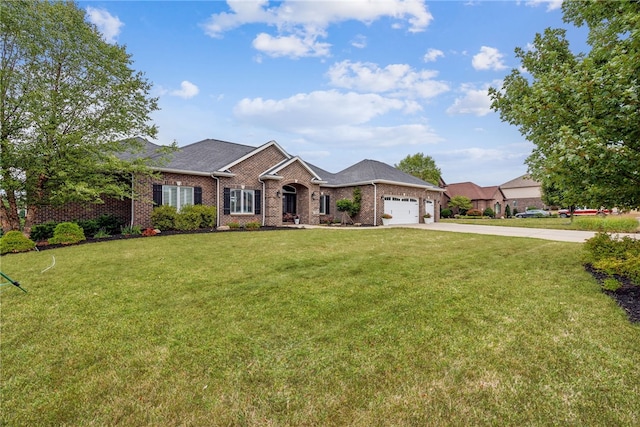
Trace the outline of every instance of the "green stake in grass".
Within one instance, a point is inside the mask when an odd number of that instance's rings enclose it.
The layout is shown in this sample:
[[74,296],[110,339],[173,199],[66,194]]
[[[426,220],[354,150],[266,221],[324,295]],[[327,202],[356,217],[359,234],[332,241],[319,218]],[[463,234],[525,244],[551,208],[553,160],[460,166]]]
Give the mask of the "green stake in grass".
[[11,284],[17,287],[23,291],[23,292],[27,293],[27,291],[23,288],[21,287],[19,282],[17,281],[12,280],[10,277],[0,271],[0,275],[4,278],[10,282],[6,283],[0,283],[0,286]]

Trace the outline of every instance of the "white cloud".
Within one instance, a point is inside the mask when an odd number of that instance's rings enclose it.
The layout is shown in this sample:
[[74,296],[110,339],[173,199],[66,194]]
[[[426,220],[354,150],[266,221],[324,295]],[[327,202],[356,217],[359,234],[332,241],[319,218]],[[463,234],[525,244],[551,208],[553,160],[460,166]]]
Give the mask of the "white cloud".
[[170,92],[171,95],[180,97],[186,99],[192,98],[199,93],[199,88],[194,84],[186,80],[181,82],[181,88],[177,90],[174,90]]
[[547,11],[551,11],[556,10],[561,8],[563,1],[564,0],[529,0],[524,3],[528,6],[533,7],[537,7],[537,6],[546,4],[547,6]]
[[406,103],[400,100],[387,98],[374,94],[341,93],[334,90],[297,94],[288,98],[278,100],[257,98],[251,99],[246,98],[237,103],[234,109],[234,114],[239,118],[253,123],[295,132],[311,127],[328,127],[366,123],[376,117],[391,111],[401,110],[406,107]]
[[423,58],[424,62],[434,62],[440,57],[444,57],[444,52],[441,51],[441,50],[430,48],[424,56]]
[[365,48],[367,45],[367,40],[366,36],[362,35],[356,35],[351,41],[351,45],[359,49]]
[[504,54],[500,53],[498,49],[486,46],[482,46],[479,53],[474,56],[473,55],[472,64],[475,70],[499,70],[507,68],[503,61]]
[[[332,24],[353,20],[368,24],[384,17],[390,17],[408,26],[407,32],[423,32],[433,18],[422,0],[387,0],[383,1],[369,0],[329,1],[324,2],[287,0],[271,7],[268,0],[247,1],[243,0],[228,0],[227,3],[231,11],[212,15],[203,25],[205,33],[213,37],[221,37],[225,32],[246,24],[264,24],[276,27],[277,35],[262,34],[255,39],[253,45],[258,51],[266,47],[265,53],[271,56],[291,56],[295,57],[329,55],[329,44],[317,42],[319,38],[327,37],[326,30]],[[300,51],[302,47],[310,48],[307,52]],[[283,43],[274,43],[281,39]],[[291,45],[297,40],[296,46]],[[279,53],[277,48],[283,48]]]
[[330,44],[317,42],[315,38],[310,38],[304,39],[294,35],[288,36],[274,37],[265,33],[261,33],[253,40],[253,47],[271,57],[278,57],[285,56],[294,58],[314,56],[328,56]]
[[415,70],[407,64],[391,64],[381,69],[377,64],[358,62],[352,62],[348,60],[334,64],[327,73],[332,86],[365,92],[387,93],[391,96],[404,96],[412,98],[431,98],[450,90],[449,86],[445,81],[435,80],[439,72],[432,70]]
[[107,10],[94,8],[90,6],[86,8],[88,21],[95,25],[103,36],[104,40],[108,43],[115,43],[117,37],[120,33],[120,29],[125,24],[116,16],[111,15]]
[[454,103],[445,111],[449,114],[472,114],[478,116],[484,116],[491,112],[490,106],[491,104],[491,100],[488,94],[488,86],[483,88],[478,89],[469,84],[464,84],[459,88],[463,95],[455,99]]

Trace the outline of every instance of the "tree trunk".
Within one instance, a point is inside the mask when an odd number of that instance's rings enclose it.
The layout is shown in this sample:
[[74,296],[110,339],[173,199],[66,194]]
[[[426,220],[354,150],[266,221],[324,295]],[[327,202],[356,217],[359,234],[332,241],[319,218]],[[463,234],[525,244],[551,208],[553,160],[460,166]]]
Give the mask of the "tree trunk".
[[11,191],[6,192],[6,199],[8,203],[5,204],[4,198],[0,198],[0,224],[4,232],[15,230],[20,230],[20,217],[19,219],[17,200],[14,193]]

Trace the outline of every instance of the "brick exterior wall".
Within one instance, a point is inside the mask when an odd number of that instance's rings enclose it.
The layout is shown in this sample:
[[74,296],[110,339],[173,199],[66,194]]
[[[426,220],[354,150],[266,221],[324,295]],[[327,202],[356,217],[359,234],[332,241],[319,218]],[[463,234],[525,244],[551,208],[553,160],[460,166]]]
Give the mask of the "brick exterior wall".
[[[266,226],[280,226],[283,222],[283,186],[287,185],[296,188],[296,212],[300,217],[300,223],[315,225],[330,218],[341,219],[341,213],[337,209],[337,201],[344,198],[353,199],[354,187],[335,188],[323,187],[312,182],[313,175],[300,161],[295,161],[278,171],[278,179],[268,178],[262,181],[258,180],[261,175],[288,158],[275,146],[269,146],[230,168],[233,177],[217,177],[169,173],[161,173],[159,177],[138,177],[134,183],[136,198],[133,202],[128,199],[123,201],[110,199],[101,205],[70,204],[62,208],[43,208],[38,215],[38,223],[52,220],[59,221],[79,219],[91,219],[107,213],[116,215],[128,224],[138,225],[144,228],[151,226],[151,216],[153,209],[153,184],[176,185],[202,188],[202,205],[217,206],[218,226],[223,226],[233,222],[243,225],[254,221]],[[384,212],[384,196],[413,197],[419,199],[420,219],[424,213],[424,201],[427,197],[435,201],[435,215],[434,220],[438,220],[442,193],[438,192],[429,192],[424,189],[395,185],[381,184],[373,185],[360,185],[362,197],[361,211],[351,219],[364,225],[382,225],[381,216]],[[262,210],[260,214],[224,214],[223,203],[224,188],[235,189],[262,190],[261,204]],[[330,195],[330,215],[319,214],[321,195]]]
[[[424,201],[428,198],[435,201],[434,210],[434,220],[439,220],[439,213],[441,201],[441,192],[428,191],[420,188],[407,187],[398,185],[380,184],[374,185],[369,184],[358,186],[361,189],[362,199],[360,212],[351,219],[356,223],[367,225],[382,225],[382,219],[381,217],[384,212],[384,196],[390,196],[413,197],[418,199],[420,212],[419,216],[420,220],[425,213]],[[321,188],[321,193],[330,195],[330,215],[320,215],[320,220],[324,221],[330,218],[341,219],[342,213],[337,210],[337,201],[344,198],[353,200],[353,192],[356,187],[344,187],[342,188]]]
[[211,176],[204,176],[169,173],[163,173],[160,179],[154,179],[147,177],[140,178],[135,182],[137,198],[134,202],[134,212],[133,223],[144,228],[151,227],[151,214],[153,210],[153,196],[152,194],[153,184],[168,185],[179,185],[185,187],[202,187],[202,204],[209,206],[217,206],[216,189],[216,182]]
[[131,203],[130,199],[120,200],[112,198],[105,198],[104,203],[100,204],[86,203],[69,203],[61,207],[43,206],[38,208],[35,218],[34,223],[39,224],[51,221],[59,222],[68,221],[94,219],[99,217],[104,214],[114,215],[123,221],[124,223],[129,224],[131,219]]

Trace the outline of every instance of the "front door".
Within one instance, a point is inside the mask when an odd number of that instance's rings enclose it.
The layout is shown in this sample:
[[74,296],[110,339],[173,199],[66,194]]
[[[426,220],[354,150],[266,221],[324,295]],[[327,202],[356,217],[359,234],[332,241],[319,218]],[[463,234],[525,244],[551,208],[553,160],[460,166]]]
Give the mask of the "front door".
[[296,194],[287,193],[283,193],[283,214],[289,214],[294,215],[297,213],[296,200]]

